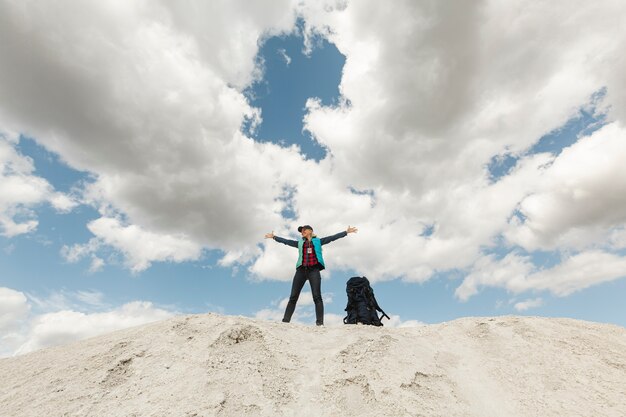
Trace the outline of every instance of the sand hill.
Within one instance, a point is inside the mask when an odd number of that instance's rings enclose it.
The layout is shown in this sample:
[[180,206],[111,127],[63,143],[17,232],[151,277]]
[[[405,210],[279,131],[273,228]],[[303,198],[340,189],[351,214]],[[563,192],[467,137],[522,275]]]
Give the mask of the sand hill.
[[196,316],[183,316],[21,356],[0,360],[0,415],[5,416],[380,416],[568,416],[626,416],[626,328],[572,320],[519,317],[471,318],[415,328],[376,328],[367,326],[315,327],[209,314]]

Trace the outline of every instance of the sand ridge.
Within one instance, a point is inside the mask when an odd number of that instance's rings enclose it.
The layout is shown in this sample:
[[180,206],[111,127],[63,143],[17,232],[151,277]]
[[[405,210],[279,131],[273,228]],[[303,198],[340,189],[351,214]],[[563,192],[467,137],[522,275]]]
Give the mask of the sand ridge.
[[626,329],[617,326],[564,319],[517,317],[468,318],[414,328],[378,328],[367,326],[321,327],[268,322],[248,318],[209,314],[178,317],[0,361],[0,416],[431,416],[625,416],[626,407]]

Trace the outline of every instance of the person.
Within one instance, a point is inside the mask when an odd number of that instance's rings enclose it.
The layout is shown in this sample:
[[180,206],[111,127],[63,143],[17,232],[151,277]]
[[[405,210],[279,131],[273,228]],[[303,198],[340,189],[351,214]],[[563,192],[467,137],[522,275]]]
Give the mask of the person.
[[317,238],[313,232],[313,228],[309,225],[299,226],[297,231],[301,233],[302,238],[299,241],[287,239],[274,235],[273,231],[265,235],[265,238],[270,238],[280,243],[297,248],[299,252],[299,256],[296,265],[296,271],[292,283],[291,293],[289,299],[282,321],[288,323],[293,315],[300,293],[306,281],[309,281],[315,306],[316,318],[316,325],[321,326],[324,324],[324,310],[321,292],[321,278],[320,271],[325,269],[325,264],[322,254],[322,246],[329,243],[346,236],[350,233],[355,233],[359,229],[349,226],[346,230],[336,234],[322,238]]

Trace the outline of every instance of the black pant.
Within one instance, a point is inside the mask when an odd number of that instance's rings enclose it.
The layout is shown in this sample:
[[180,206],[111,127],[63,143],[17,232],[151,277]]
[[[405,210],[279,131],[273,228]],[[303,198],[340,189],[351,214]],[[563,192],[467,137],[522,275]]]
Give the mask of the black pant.
[[320,269],[317,267],[308,268],[302,267],[297,268],[293,279],[290,297],[284,315],[283,322],[290,322],[291,318],[293,314],[301,291],[306,281],[308,280],[310,284],[314,303],[315,304],[316,320],[316,325],[323,325],[324,315],[324,310],[321,292],[321,280]]

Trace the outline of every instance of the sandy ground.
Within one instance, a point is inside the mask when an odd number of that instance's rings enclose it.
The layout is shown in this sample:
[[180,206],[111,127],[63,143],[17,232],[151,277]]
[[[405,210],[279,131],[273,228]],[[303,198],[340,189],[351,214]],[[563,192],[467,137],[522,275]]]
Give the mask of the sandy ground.
[[0,360],[0,416],[386,416],[543,416],[626,417],[626,328],[566,319],[515,317],[471,318],[414,328],[376,328],[362,325],[324,328],[209,314],[179,317],[17,357]]

